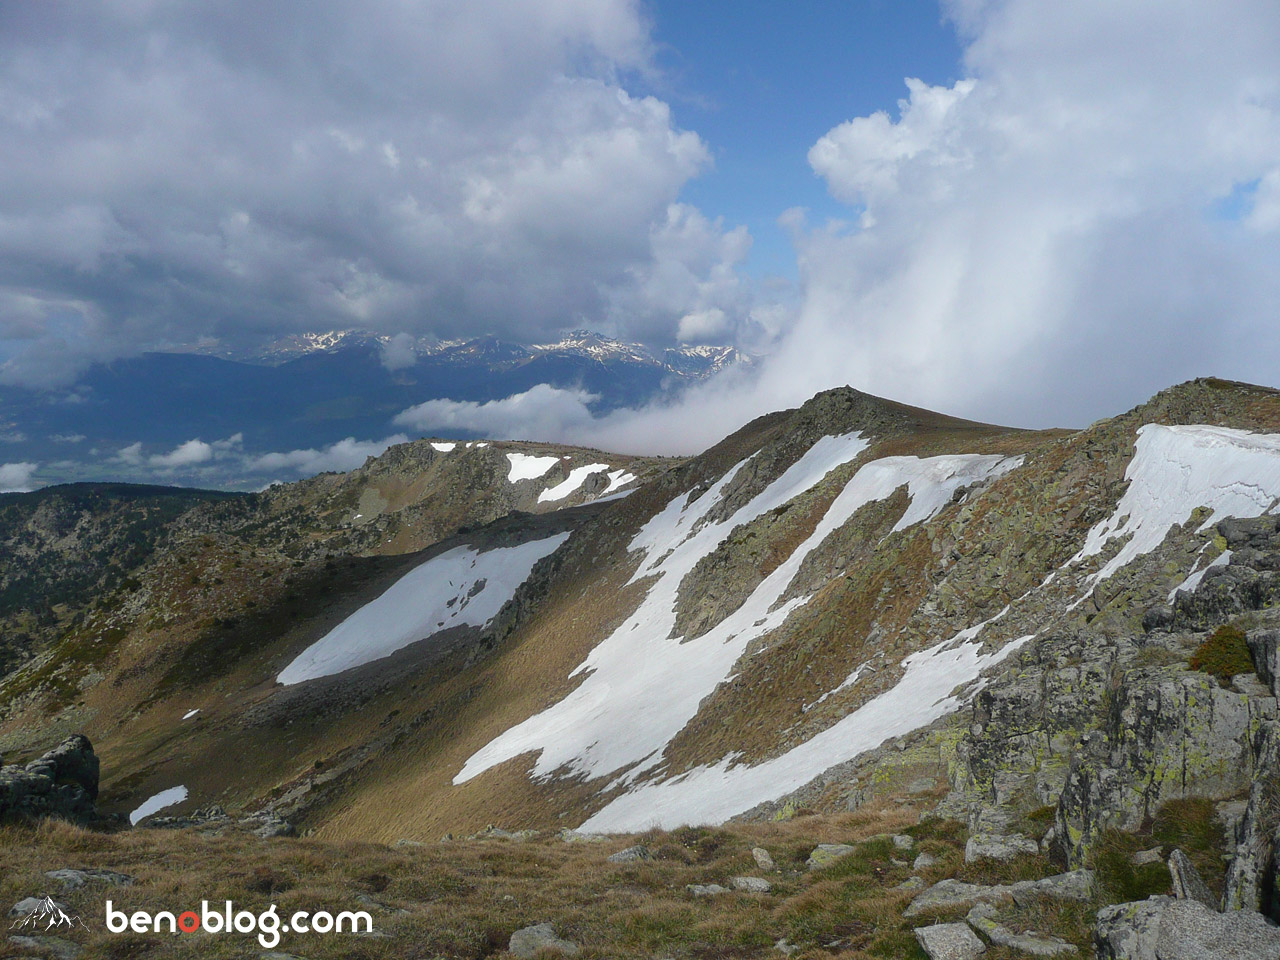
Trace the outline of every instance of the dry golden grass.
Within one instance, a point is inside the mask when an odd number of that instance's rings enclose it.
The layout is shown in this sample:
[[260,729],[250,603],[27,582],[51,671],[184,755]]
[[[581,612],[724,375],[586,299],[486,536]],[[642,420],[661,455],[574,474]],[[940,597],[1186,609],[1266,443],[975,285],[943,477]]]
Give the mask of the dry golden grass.
[[[901,862],[926,849],[940,860],[922,875],[931,882],[953,873],[962,860],[963,832],[940,821],[917,824],[895,804],[835,817],[801,816],[790,821],[657,831],[596,842],[564,842],[552,834],[529,841],[477,839],[398,847],[367,843],[334,844],[312,839],[261,840],[232,827],[218,837],[195,830],[97,834],[61,823],[0,828],[0,906],[46,892],[67,903],[90,927],[69,936],[86,945],[86,958],[159,957],[257,957],[261,949],[251,935],[110,934],[104,931],[103,904],[109,896],[117,910],[178,911],[228,899],[255,914],[275,903],[284,918],[299,910],[368,910],[381,936],[286,934],[277,950],[310,958],[504,958],[511,933],[531,923],[552,922],[558,934],[579,944],[585,958],[675,957],[702,958],[776,958],[775,943],[784,938],[801,948],[800,958],[924,958],[902,913],[914,894],[894,888],[913,872]],[[88,886],[64,892],[44,872],[67,867],[108,869],[132,875],[138,882],[125,887]],[[685,885],[716,883],[729,887],[733,876],[765,876],[774,886],[769,894],[732,893],[694,898]],[[858,843],[858,852],[819,872],[809,872],[804,863],[818,842]],[[646,844],[653,859],[613,865],[607,856],[636,842]],[[1047,929],[1073,921],[1038,908],[1023,925]],[[755,845],[770,850],[779,870],[764,875],[751,856]],[[917,836],[916,851],[903,855],[885,834],[906,831]],[[7,942],[0,943],[0,957],[28,955]],[[1037,862],[1009,872],[1045,869]]]

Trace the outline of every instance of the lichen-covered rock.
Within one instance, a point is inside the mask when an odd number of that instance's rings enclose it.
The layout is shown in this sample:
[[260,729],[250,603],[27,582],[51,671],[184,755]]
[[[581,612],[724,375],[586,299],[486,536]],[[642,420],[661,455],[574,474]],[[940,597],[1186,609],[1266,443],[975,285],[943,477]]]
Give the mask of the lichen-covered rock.
[[1032,956],[1053,957],[1078,954],[1077,946],[1055,938],[1013,931],[996,920],[996,910],[988,904],[979,904],[969,911],[965,919],[973,929],[982,934],[994,945],[1006,947]]
[[943,923],[915,929],[914,933],[920,946],[931,960],[973,960],[985,953],[986,947],[967,925],[960,923]]
[[990,834],[975,834],[968,838],[965,848],[965,862],[970,863],[987,860],[1009,861],[1021,856],[1036,855],[1039,851],[1039,845],[1033,840],[1021,834],[1002,835]]
[[846,844],[819,844],[811,854],[807,861],[808,870],[816,870],[825,868],[856,851],[856,847]]
[[951,878],[939,882],[915,898],[904,913],[903,917],[911,917],[932,909],[948,909],[978,903],[994,904],[1012,902],[1023,904],[1044,898],[1085,902],[1094,895],[1094,877],[1091,871],[1082,869],[1032,881],[1022,881],[1012,884],[985,885],[968,883]]
[[1274,629],[1251,630],[1245,638],[1250,650],[1258,677],[1271,691],[1273,696],[1280,696],[1280,630]]
[[1099,960],[1271,960],[1280,956],[1280,931],[1259,914],[1247,910],[1222,914],[1211,910],[1196,900],[1153,897],[1145,901],[1115,905],[1098,910],[1095,943]]
[[1174,895],[1178,899],[1193,899],[1214,910],[1218,909],[1218,898],[1214,896],[1193,864],[1183,851],[1175,849],[1169,858],[1168,862]]
[[1105,729],[1083,737],[1059,802],[1055,826],[1058,844],[1072,866],[1084,862],[1094,837],[1105,828],[1133,829],[1169,800],[1186,796],[1235,796],[1249,789],[1252,770],[1250,738],[1259,723],[1275,715],[1275,700],[1254,698],[1221,688],[1212,676],[1168,667],[1127,670],[1119,684]]
[[1223,903],[1227,910],[1254,910],[1280,920],[1280,888],[1276,885],[1280,872],[1280,722],[1267,722],[1260,725],[1253,742],[1253,763],[1256,773],[1245,809],[1235,828],[1235,854],[1227,871]]
[[0,767],[0,820],[56,817],[85,823],[97,819],[95,803],[98,794],[99,762],[87,737],[78,733],[66,739],[56,747],[23,767],[13,765]]

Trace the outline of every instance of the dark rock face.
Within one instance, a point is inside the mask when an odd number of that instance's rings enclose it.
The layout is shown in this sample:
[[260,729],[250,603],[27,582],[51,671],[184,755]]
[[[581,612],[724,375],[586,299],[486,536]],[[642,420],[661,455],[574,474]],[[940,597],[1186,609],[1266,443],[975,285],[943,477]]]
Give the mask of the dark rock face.
[[52,817],[57,817],[78,822],[90,822],[98,818],[95,806],[99,783],[99,761],[88,738],[78,734],[68,738],[56,747],[25,766],[11,765],[0,767],[0,821]]

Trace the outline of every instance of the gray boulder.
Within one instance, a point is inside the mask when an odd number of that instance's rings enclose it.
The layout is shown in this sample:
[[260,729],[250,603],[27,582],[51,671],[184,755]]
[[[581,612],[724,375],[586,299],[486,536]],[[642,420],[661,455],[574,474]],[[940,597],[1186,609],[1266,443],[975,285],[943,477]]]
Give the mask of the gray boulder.
[[718,884],[713,883],[711,884],[690,884],[686,885],[686,890],[696,897],[703,897],[720,895],[730,892],[729,889]]
[[846,844],[819,844],[811,854],[807,861],[808,870],[816,870],[828,867],[844,857],[855,852],[856,847]]
[[1247,634],[1246,641],[1251,652],[1258,677],[1270,690],[1273,696],[1280,696],[1280,630],[1252,630]]
[[1178,899],[1189,899],[1198,901],[1210,909],[1216,910],[1218,906],[1218,898],[1214,896],[1186,854],[1179,849],[1175,849],[1168,860],[1168,866],[1170,871],[1174,896]]
[[965,863],[971,863],[986,859],[1005,861],[1039,853],[1039,844],[1022,834],[1001,835],[989,834],[975,834],[966,841],[965,854]]
[[578,956],[581,952],[580,947],[573,942],[557,938],[552,923],[542,923],[517,930],[510,938],[508,951],[522,960],[531,960],[542,950],[555,952],[571,957]]
[[994,945],[1006,947],[1029,955],[1041,957],[1054,957],[1078,954],[1078,950],[1076,946],[1056,938],[1027,933],[1016,933],[998,922],[993,908],[988,905],[979,905],[972,908],[966,918],[967,922],[977,931],[981,933]]
[[915,929],[914,933],[921,948],[931,960],[972,960],[984,954],[987,948],[965,923],[944,923]]
[[110,871],[93,869],[61,869],[46,872],[45,876],[62,884],[67,889],[76,889],[91,883],[100,883],[110,885],[131,885],[135,882],[133,877],[123,874]]
[[611,863],[625,863],[648,860],[652,858],[648,849],[643,845],[634,845],[615,853],[607,857],[607,861]]
[[1095,934],[1095,946],[1100,960],[1275,960],[1280,956],[1280,931],[1259,914],[1247,910],[1219,914],[1196,900],[1154,896],[1145,901],[1121,904],[1103,908],[1098,913]]
[[761,847],[756,847],[752,849],[752,855],[760,869],[767,871],[776,871],[777,865],[768,851]]
[[977,903],[1006,903],[1010,901],[1021,904],[1044,898],[1087,902],[1094,894],[1094,878],[1091,871],[1082,869],[1033,881],[1022,881],[1012,884],[986,885],[969,883],[950,878],[940,881],[915,898],[904,913],[904,917],[911,917],[932,909],[950,909]]
[[915,859],[912,865],[912,869],[918,871],[926,869],[936,864],[937,858],[931,854],[922,851]]
[[24,767],[15,765],[0,767],[0,820],[32,819],[52,816],[84,823],[98,819],[95,805],[99,784],[99,762],[87,737],[77,733]]
[[734,889],[745,892],[762,893],[768,893],[771,889],[771,884],[762,878],[746,876],[739,876],[731,878],[731,883]]

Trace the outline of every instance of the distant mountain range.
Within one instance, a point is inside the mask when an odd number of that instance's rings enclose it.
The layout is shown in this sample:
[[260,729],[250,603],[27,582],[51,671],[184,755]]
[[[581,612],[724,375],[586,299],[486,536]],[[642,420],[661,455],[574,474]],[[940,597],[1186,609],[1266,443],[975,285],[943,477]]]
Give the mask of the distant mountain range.
[[[377,442],[405,431],[391,422],[404,409],[434,399],[487,403],[543,385],[590,393],[593,414],[638,404],[676,392],[729,366],[751,362],[751,358],[728,346],[695,346],[657,350],[579,330],[554,343],[522,344],[493,337],[441,342],[382,337],[357,330],[297,334],[248,351],[207,343],[168,352],[155,352],[92,366],[71,390],[54,393],[0,386],[0,464],[35,464],[26,486],[81,480],[117,479],[198,483],[204,486],[247,488],[265,482],[262,456],[279,453],[300,475],[308,463],[339,470],[359,465],[365,453],[381,452]],[[296,455],[300,451],[323,451],[349,437],[350,463]],[[443,427],[436,434],[449,439],[472,439],[476,435]]]

